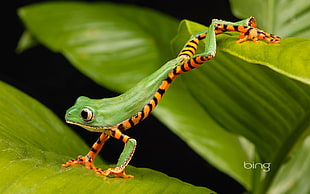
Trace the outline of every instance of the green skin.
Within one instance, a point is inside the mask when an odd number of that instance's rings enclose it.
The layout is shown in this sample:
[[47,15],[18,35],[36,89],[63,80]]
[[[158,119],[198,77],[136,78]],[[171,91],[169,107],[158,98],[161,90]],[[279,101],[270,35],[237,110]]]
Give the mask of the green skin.
[[[112,127],[136,114],[138,112],[147,104],[157,90],[162,81],[166,78],[168,73],[177,65],[181,65],[181,60],[185,57],[179,57],[172,60],[167,63],[158,70],[138,83],[137,85],[124,93],[118,96],[110,98],[96,99],[91,99],[87,97],[82,96],[78,98],[74,106],[73,106],[67,110],[65,118],[67,122],[68,121],[82,126],[90,131],[97,132],[103,132],[105,127]],[[93,111],[95,116],[92,122],[85,122],[81,117],[81,110],[86,107]],[[100,128],[93,128],[95,127],[102,127]]]
[[[138,83],[137,85],[126,92],[116,97],[99,99],[92,99],[83,96],[79,97],[74,105],[66,111],[65,119],[68,123],[78,125],[90,131],[97,132],[106,132],[106,130],[137,114],[152,98],[164,79],[166,79],[169,72],[171,72],[176,66],[180,66],[185,63],[184,56],[179,56],[178,58],[172,59],[155,72]],[[198,56],[214,56],[216,51],[216,36],[214,28],[214,24],[249,25],[250,18],[235,23],[218,20],[213,20],[212,23],[207,30],[194,34],[190,40],[197,35],[204,33],[208,33],[205,39],[205,51],[190,58]],[[136,140],[132,139],[129,139],[125,146],[123,151],[118,161],[116,169],[109,170],[112,171],[118,169],[124,170],[132,156],[133,153],[136,146]],[[92,119],[89,121],[85,121],[81,115],[82,110],[86,108],[92,112]]]

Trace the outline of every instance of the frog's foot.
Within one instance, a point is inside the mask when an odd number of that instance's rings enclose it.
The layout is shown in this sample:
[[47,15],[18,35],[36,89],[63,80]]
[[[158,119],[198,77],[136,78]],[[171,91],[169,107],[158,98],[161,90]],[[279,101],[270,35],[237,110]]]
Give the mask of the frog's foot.
[[93,160],[90,156],[86,155],[87,156],[78,156],[77,159],[71,159],[67,162],[62,164],[63,167],[72,166],[78,164],[85,164],[85,167],[89,169],[92,169],[96,171],[97,168],[94,165]]
[[263,39],[271,43],[279,43],[281,39],[280,37],[263,31],[256,28],[251,28],[245,33],[240,35],[238,40],[237,43],[241,43],[246,41],[250,38],[252,41],[257,42],[258,42],[259,39]]
[[125,173],[125,169],[124,169],[117,167],[115,168],[110,168],[106,170],[103,171],[103,170],[99,168],[96,170],[95,170],[97,174],[104,176],[113,175],[117,178],[120,177],[127,178],[131,178],[135,177],[133,175],[129,175]]

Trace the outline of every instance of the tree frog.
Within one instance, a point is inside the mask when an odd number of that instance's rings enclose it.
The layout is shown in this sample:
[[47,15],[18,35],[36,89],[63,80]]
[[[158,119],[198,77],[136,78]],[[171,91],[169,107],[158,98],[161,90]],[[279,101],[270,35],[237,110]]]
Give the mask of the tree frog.
[[[82,96],[77,99],[75,104],[67,110],[65,117],[66,122],[72,124],[80,126],[90,131],[101,133],[100,137],[93,145],[87,155],[83,156],[78,156],[77,159],[72,159],[62,165],[64,167],[83,163],[86,168],[93,170],[100,175],[106,176],[111,175],[117,177],[130,178],[134,176],[125,173],[125,169],[133,155],[137,144],[136,140],[124,134],[124,131],[139,123],[146,118],[157,105],[173,81],[181,74],[191,70],[201,65],[215,56],[216,52],[216,35],[228,31],[240,32],[238,43],[246,41],[250,38],[256,43],[259,39],[263,39],[271,43],[280,43],[280,37],[256,28],[256,23],[255,18],[251,17],[235,23],[221,20],[214,19],[208,29],[192,35],[179,54],[176,58],[169,61],[152,74],[141,81],[134,87],[130,89],[126,92],[116,97],[99,99],[92,99]],[[94,160],[102,148],[104,143],[111,137],[121,140],[125,145],[116,165],[116,167],[105,170],[95,167]],[[195,54],[200,40],[205,40],[205,51],[199,54]]]

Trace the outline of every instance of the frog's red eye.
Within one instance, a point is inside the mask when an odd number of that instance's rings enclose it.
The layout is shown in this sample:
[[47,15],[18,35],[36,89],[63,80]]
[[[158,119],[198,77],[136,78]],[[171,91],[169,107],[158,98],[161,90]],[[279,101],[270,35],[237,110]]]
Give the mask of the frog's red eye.
[[94,113],[88,108],[83,108],[80,114],[82,119],[87,122],[88,122],[92,121],[94,117]]

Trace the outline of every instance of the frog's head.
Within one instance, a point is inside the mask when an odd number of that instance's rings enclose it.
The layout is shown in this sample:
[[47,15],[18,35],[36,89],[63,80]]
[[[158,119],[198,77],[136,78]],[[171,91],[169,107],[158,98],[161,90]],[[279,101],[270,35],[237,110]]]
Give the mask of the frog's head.
[[97,111],[96,113],[97,107],[95,101],[97,101],[84,96],[80,96],[82,97],[79,97],[74,105],[66,111],[65,119],[67,123],[74,124],[82,127],[90,131],[98,132],[102,132],[108,125],[104,122],[103,116],[101,116]]

